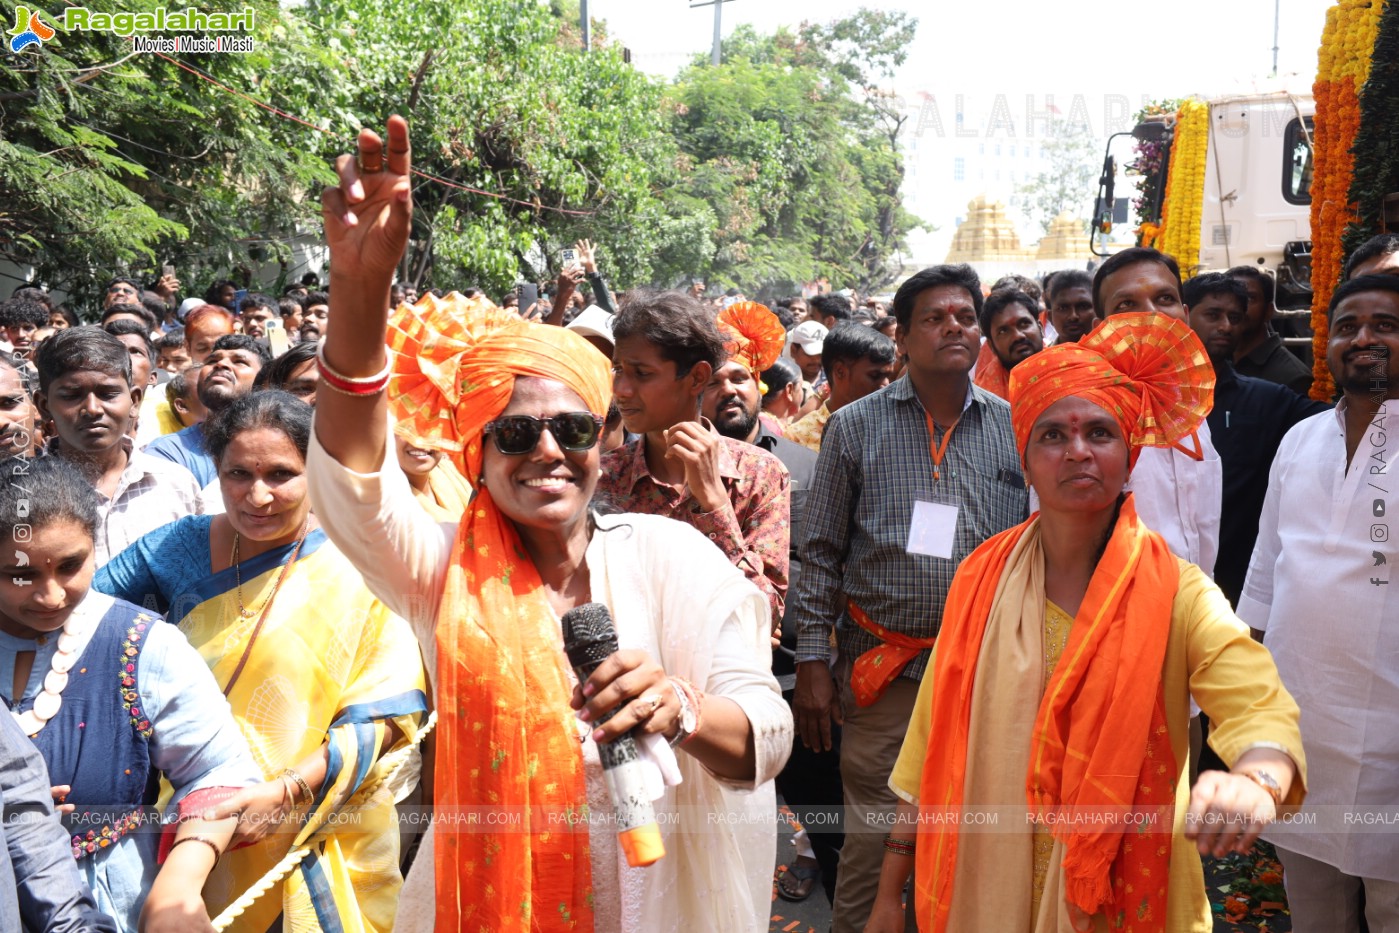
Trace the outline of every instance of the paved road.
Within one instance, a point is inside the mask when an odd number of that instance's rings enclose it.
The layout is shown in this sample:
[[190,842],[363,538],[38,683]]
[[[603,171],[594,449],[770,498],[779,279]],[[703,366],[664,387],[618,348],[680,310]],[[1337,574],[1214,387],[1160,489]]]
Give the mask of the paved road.
[[[1268,912],[1244,917],[1238,922],[1230,922],[1220,909],[1227,883],[1246,860],[1241,857],[1222,860],[1207,859],[1207,892],[1214,906],[1214,933],[1288,933],[1291,929],[1290,917],[1284,912]],[[774,886],[769,933],[827,933],[831,922],[830,906],[818,884],[809,898],[801,903],[787,902],[778,897]],[[796,856],[791,840],[791,815],[779,801],[779,807],[787,817],[779,821],[777,867],[778,871]]]
[[[811,895],[804,902],[794,903],[783,900],[777,896],[775,884],[772,897],[771,933],[827,933],[831,922],[830,906],[818,881]],[[790,819],[780,820],[777,853],[777,870],[781,869],[791,860],[795,858]],[[790,813],[779,801],[779,807],[790,818]]]

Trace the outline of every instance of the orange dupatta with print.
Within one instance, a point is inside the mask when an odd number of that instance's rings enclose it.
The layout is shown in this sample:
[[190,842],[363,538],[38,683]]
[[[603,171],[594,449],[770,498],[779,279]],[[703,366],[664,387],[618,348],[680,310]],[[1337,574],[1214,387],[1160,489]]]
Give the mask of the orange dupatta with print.
[[[1179,577],[1178,563],[1161,538],[1141,524],[1130,496],[1124,502],[1105,551],[1090,582],[1058,664],[1045,689],[1035,722],[1026,792],[1032,812],[1052,816],[1056,809],[1084,807],[1095,813],[1132,807],[1170,807],[1174,794],[1175,765],[1167,736],[1161,682],[1172,608]],[[930,742],[920,786],[920,805],[941,813],[959,813],[964,797],[975,671],[1001,573],[1033,519],[988,540],[961,563],[951,588],[934,662]],[[1064,845],[1063,867],[1067,899],[1090,915],[1104,913],[1112,926],[1129,916],[1138,930],[1164,930],[1171,843],[1136,845],[1121,824],[1094,823],[1089,830],[1055,821],[1055,835]],[[946,932],[957,866],[958,830],[949,821],[933,820],[919,827],[916,866],[916,905],[920,931]]]
[[[585,778],[560,627],[545,595],[539,573],[486,488],[482,488],[459,523],[438,617],[436,808],[440,820],[436,834],[436,930],[523,933],[527,931],[592,931],[593,921]],[[611,394],[607,361],[578,335],[563,328],[527,323],[511,313],[455,294],[441,302],[428,295],[415,307],[401,306],[390,321],[388,344],[395,354],[392,402],[400,432],[414,444],[446,450],[465,477],[480,477],[485,426],[508,405],[517,376],[557,380],[576,392],[595,415],[605,415]],[[502,817],[507,822],[466,823],[472,815]]]
[[917,638],[890,630],[875,622],[852,601],[847,601],[847,610],[853,621],[863,629],[880,640],[880,645],[861,654],[853,663],[851,678],[851,690],[858,706],[865,707],[875,703],[904,669],[920,652],[934,647],[937,637]]

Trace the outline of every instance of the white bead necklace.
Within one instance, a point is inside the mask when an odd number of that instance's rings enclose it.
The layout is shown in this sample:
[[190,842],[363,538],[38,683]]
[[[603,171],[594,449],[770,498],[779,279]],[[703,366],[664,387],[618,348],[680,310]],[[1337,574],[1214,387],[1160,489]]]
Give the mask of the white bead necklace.
[[20,713],[11,711],[24,733],[31,738],[41,732],[48,722],[56,716],[62,707],[62,693],[68,684],[69,672],[76,663],[105,614],[105,604],[101,611],[92,611],[95,607],[89,607],[91,599],[85,598],[65,622],[40,693],[36,697],[30,710]]

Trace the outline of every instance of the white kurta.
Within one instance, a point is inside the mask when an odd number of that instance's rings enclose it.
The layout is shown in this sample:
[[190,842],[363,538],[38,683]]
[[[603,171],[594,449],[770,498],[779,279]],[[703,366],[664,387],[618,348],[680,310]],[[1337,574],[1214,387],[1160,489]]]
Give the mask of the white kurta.
[[[772,866],[776,859],[775,779],[791,750],[793,732],[792,716],[770,671],[770,611],[763,596],[711,542],[688,525],[655,515],[600,516],[586,555],[592,598],[610,606],[621,647],[645,649],[670,674],[686,678],[707,694],[724,696],[739,704],[751,722],[756,748],[756,780],[740,786],[714,777],[687,753],[677,755],[684,780],[655,804],[668,855],[646,870],[628,867],[618,848],[614,826],[593,826],[591,837],[597,932],[646,933],[704,928],[760,933],[769,929]],[[361,572],[372,593],[414,626],[430,677],[436,670],[435,622],[457,523],[435,523],[417,503],[395,457],[386,455],[377,474],[354,474],[325,453],[313,434],[308,459],[308,480],[317,517],[325,530]],[[432,930],[434,918],[433,836],[430,831],[404,885],[395,929],[404,933]],[[610,812],[595,743],[588,737],[583,746],[590,809]]]
[[1364,823],[1366,812],[1399,813],[1399,599],[1392,591],[1399,586],[1399,496],[1391,469],[1399,456],[1399,400],[1384,402],[1347,470],[1344,422],[1345,403],[1301,422],[1285,435],[1273,464],[1255,548],[1237,614],[1252,627],[1263,631],[1285,685],[1299,704],[1310,791],[1305,810],[1316,812],[1317,826],[1306,828],[1273,827],[1266,836],[1282,847],[1334,866],[1347,874],[1399,882],[1399,836],[1392,827]]
[[[1174,554],[1196,565],[1212,578],[1218,552],[1223,490],[1222,462],[1212,443],[1208,424],[1202,421],[1197,431],[1204,459],[1199,461],[1177,450],[1166,448],[1143,448],[1133,469],[1128,487],[1134,494],[1139,517],[1151,529],[1163,537]],[[1187,438],[1180,446],[1189,447],[1191,442]]]

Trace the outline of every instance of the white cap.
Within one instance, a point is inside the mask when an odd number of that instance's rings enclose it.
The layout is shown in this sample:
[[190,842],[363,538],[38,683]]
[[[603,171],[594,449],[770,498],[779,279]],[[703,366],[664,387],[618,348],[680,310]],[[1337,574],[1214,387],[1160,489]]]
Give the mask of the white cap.
[[789,346],[794,345],[798,346],[806,353],[810,355],[821,355],[824,339],[828,333],[828,329],[818,321],[805,321],[794,328],[790,334]]
[[177,319],[183,323],[189,311],[206,303],[203,298],[187,298],[180,305],[177,312]]
[[612,330],[613,315],[595,304],[588,306],[573,319],[566,327],[584,337],[594,337],[604,340],[615,347],[615,341]]

